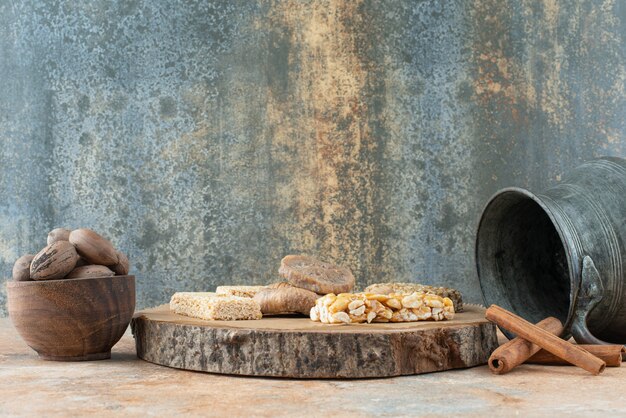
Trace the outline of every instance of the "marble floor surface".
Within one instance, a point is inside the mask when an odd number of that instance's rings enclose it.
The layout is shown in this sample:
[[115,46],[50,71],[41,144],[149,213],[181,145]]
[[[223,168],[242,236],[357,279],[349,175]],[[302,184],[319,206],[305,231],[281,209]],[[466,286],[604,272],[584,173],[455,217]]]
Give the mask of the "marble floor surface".
[[74,363],[43,361],[21,340],[7,318],[0,318],[0,416],[298,416],[358,417],[365,416],[518,416],[594,416],[599,415],[626,416],[626,397],[623,393],[626,382],[626,367],[608,368],[598,377],[574,367],[524,365],[504,376],[493,376],[486,366],[415,376],[378,379],[348,380],[299,380],[227,376],[177,370],[148,363],[135,357],[134,341],[129,329],[114,349],[110,360]]

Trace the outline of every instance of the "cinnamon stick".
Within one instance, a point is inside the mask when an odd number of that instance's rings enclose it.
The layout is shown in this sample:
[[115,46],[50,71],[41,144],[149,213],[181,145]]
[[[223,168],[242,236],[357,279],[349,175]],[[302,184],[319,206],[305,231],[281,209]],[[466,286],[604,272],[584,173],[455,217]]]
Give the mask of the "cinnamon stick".
[[[620,367],[622,362],[622,354],[625,350],[623,345],[577,345],[604,361],[608,367]],[[570,365],[568,362],[555,356],[549,352],[541,349],[527,360],[527,363],[551,365]]]
[[[502,374],[507,373],[514,368],[523,363],[536,353],[541,350],[541,347],[520,337],[516,337],[496,349],[491,355],[488,361],[489,369],[496,374]],[[560,335],[563,330],[563,325],[559,319],[553,317],[549,317],[537,323],[536,326],[545,330],[555,335]]]
[[525,339],[537,345],[558,357],[563,359],[596,375],[602,372],[606,366],[605,362],[579,347],[565,341],[545,330],[534,325],[514,314],[496,305],[491,305],[486,312],[486,318],[503,328],[515,333],[520,337]]

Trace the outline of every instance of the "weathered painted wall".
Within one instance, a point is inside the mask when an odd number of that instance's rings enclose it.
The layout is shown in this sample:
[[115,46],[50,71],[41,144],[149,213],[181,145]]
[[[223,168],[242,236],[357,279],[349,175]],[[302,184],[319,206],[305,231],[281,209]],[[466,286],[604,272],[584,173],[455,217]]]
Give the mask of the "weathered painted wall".
[[261,283],[274,279],[280,258],[287,253],[308,253],[351,266],[361,285],[385,279],[455,284],[474,302],[480,299],[473,263],[473,236],[482,203],[497,189],[512,184],[541,190],[583,160],[598,155],[625,155],[626,3],[618,1],[358,1],[117,1],[94,2],[48,1],[0,2],[0,271],[8,277],[15,257],[42,248],[48,229],[59,226],[87,226],[103,233],[129,255],[138,279],[138,308],[165,302],[175,290],[203,290],[219,283]]

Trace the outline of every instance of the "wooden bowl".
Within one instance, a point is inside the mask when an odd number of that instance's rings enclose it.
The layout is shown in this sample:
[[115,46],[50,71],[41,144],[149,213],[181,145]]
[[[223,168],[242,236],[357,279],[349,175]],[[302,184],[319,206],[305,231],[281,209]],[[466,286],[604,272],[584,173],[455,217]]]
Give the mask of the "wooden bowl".
[[135,277],[131,275],[110,277],[40,281],[7,282],[8,309],[10,317],[15,327],[26,343],[38,353],[40,357],[47,360],[68,361],[97,360],[110,358],[110,351],[123,335],[132,317],[135,306]]

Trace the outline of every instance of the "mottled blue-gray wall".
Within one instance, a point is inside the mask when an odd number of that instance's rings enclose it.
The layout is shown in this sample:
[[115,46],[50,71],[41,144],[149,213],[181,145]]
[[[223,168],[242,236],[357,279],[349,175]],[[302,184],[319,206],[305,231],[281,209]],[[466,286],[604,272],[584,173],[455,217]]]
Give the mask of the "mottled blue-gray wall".
[[[31,1],[0,2],[0,266],[6,278],[17,256],[43,248],[47,231],[55,227],[90,227],[106,235],[129,256],[138,280],[138,307],[164,303],[175,290],[206,290],[220,283],[262,283],[275,279],[280,258],[287,253],[310,253],[351,267],[362,285],[384,279],[455,285],[473,302],[480,299],[473,262],[474,231],[482,205],[498,188],[513,185],[542,189],[583,160],[600,155],[625,155],[626,1],[491,0],[461,1],[152,1]],[[0,290],[0,306],[4,306],[5,289]]]

